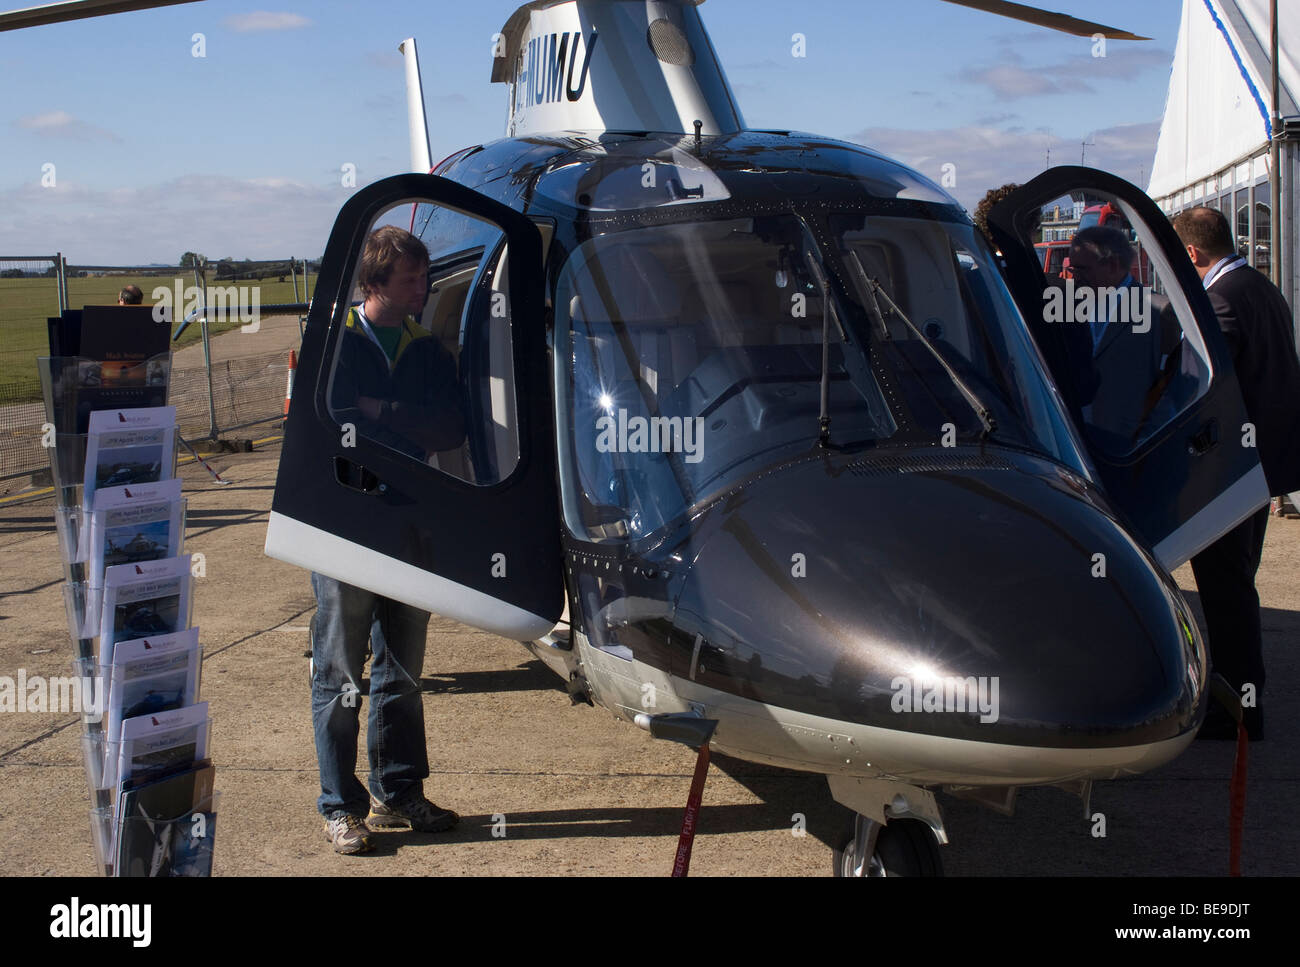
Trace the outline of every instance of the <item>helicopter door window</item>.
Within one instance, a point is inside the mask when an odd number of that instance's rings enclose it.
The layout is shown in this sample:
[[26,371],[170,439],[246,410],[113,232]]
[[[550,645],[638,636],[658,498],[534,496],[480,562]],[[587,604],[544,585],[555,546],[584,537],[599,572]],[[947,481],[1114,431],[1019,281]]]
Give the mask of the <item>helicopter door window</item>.
[[1099,197],[1101,216],[1091,229],[1074,234],[1069,251],[1071,278],[1045,280],[1043,322],[1060,328],[1067,364],[1075,379],[1073,403],[1082,420],[1085,440],[1109,457],[1124,457],[1138,450],[1207,393],[1213,376],[1208,353],[1191,309],[1160,247],[1143,219],[1122,200],[1089,190],[1090,197]]
[[384,211],[372,224],[352,284],[352,298],[329,375],[328,409],[345,435],[350,432],[463,481],[485,487],[507,478],[519,460],[508,291],[509,261],[502,232],[494,225],[443,207],[407,202]]

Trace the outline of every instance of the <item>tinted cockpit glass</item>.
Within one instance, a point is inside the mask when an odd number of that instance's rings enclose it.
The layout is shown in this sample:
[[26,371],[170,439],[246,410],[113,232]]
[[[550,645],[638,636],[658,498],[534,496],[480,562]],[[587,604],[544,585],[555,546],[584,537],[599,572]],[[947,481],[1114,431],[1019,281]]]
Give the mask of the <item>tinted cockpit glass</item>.
[[[575,532],[596,537],[643,537],[699,501],[760,468],[783,448],[811,446],[817,441],[825,302],[819,281],[807,262],[816,255],[803,222],[793,215],[657,226],[593,238],[571,255],[560,278],[556,298],[556,327],[566,365],[557,393],[563,409],[560,423],[569,436],[567,455],[578,486],[565,512]],[[829,410],[840,438],[873,439],[891,435],[895,425],[858,348],[845,343],[838,319],[830,321]]]
[[[834,246],[818,245],[806,220],[790,214],[646,226],[593,237],[573,251],[560,273],[555,298],[556,391],[567,524],[576,535],[594,541],[643,538],[756,471],[813,449],[818,442],[825,333],[830,440],[838,447],[897,440],[913,445],[942,445],[945,432],[968,442],[984,429],[937,352],[997,417],[996,440],[1061,458],[1062,418],[991,257],[969,226],[902,217],[838,216],[829,223]],[[850,252],[920,329],[928,348],[891,313],[883,328],[869,316],[847,261]]]

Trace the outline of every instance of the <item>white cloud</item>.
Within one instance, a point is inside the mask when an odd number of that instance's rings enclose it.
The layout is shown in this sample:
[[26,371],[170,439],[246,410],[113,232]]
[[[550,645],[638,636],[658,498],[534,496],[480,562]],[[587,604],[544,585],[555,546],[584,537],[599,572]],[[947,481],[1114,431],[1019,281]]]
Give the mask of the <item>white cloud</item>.
[[272,176],[244,180],[218,175],[190,175],[159,184],[136,188],[98,188],[60,177],[55,188],[42,188],[36,180],[0,193],[0,207],[7,215],[0,223],[0,252],[37,248],[63,251],[73,264],[117,264],[174,263],[185,250],[213,253],[231,252],[253,258],[317,257],[323,251],[333,220],[353,190],[342,187],[336,179],[313,184]]
[[1094,57],[1089,54],[1077,54],[1050,64],[1021,67],[1025,60],[1018,52],[1005,47],[998,52],[999,63],[991,66],[968,67],[957,74],[959,80],[986,88],[1001,100],[1095,92],[1097,84],[1132,80],[1148,70],[1159,68],[1167,70],[1173,54],[1167,50],[1114,46],[1108,47],[1106,57]]
[[312,21],[298,14],[286,12],[254,11],[250,13],[231,16],[224,21],[226,26],[238,32],[258,32],[295,29],[310,26]]
[[31,131],[42,137],[84,141],[98,140],[121,141],[120,137],[113,132],[79,120],[64,110],[57,110],[19,118],[14,122],[15,126]]
[[[913,168],[939,183],[945,163],[955,164],[957,184],[949,191],[971,212],[987,190],[1012,182],[1024,183],[1044,170],[1049,148],[1053,165],[1078,164],[1082,133],[1063,136],[1055,133],[974,124],[950,129],[909,130],[890,128],[868,128],[849,137]],[[1088,163],[1137,184],[1144,173],[1149,175],[1159,130],[1159,121],[1119,126],[1087,133],[1087,139],[1096,143],[1088,148]]]
[[54,129],[63,128],[75,122],[74,118],[65,111],[55,111],[21,118],[17,122],[19,126],[35,130]]
[[[1057,83],[1052,74],[1036,69],[1027,69],[1009,64],[1003,64],[985,68],[968,68],[958,75],[962,81],[989,89],[998,100],[1012,100],[1020,98],[1064,93],[1066,89]],[[1076,81],[1069,86],[1071,90],[1092,90]]]

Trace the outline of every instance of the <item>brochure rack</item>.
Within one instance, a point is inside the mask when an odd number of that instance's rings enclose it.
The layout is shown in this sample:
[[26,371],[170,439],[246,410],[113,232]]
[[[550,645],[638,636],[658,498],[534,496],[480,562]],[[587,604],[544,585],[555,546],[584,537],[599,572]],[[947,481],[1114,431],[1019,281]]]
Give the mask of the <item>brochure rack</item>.
[[86,308],[85,317],[96,322],[92,338],[81,336],[81,311],[50,321],[52,350],[92,347],[101,358],[58,354],[38,359],[45,409],[44,435],[56,501],[55,515],[74,674],[80,684],[83,750],[90,801],[91,829],[97,867],[106,876],[210,876],[218,794],[212,787],[214,770],[208,759],[211,721],[198,693],[202,652],[192,625],[190,558],[183,550],[186,504],[175,476],[178,436],[174,408],[166,406],[172,354],[142,351],[141,332],[156,349],[157,341],[137,307]]

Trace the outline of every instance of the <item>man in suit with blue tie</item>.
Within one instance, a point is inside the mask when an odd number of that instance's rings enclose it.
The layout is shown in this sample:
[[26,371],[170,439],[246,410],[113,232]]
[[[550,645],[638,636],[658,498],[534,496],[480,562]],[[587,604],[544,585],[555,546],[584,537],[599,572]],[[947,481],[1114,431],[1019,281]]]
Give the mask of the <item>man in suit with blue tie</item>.
[[[1249,421],[1253,424],[1258,455],[1272,495],[1300,490],[1300,363],[1297,359],[1292,314],[1281,291],[1237,253],[1228,220],[1216,210],[1199,206],[1174,216],[1173,226],[1204,283],[1230,351]],[[1191,560],[1206,619],[1213,670],[1223,675],[1239,692],[1252,684],[1256,705],[1245,709],[1244,721],[1251,741],[1263,738],[1262,698],[1265,680],[1259,600],[1254,584],[1268,518],[1266,504],[1251,517]],[[1236,738],[1235,724],[1218,706],[1213,706],[1198,737],[1223,739]]]
[[1091,360],[1084,378],[1083,421],[1089,440],[1117,457],[1131,452],[1154,427],[1157,414],[1155,404],[1160,395],[1163,368],[1178,341],[1178,327],[1166,318],[1168,299],[1142,288],[1132,273],[1134,250],[1124,232],[1108,227],[1094,227],[1077,232],[1071,242],[1070,267],[1077,291],[1087,290],[1092,308],[1084,336],[1076,332],[1072,357]]

